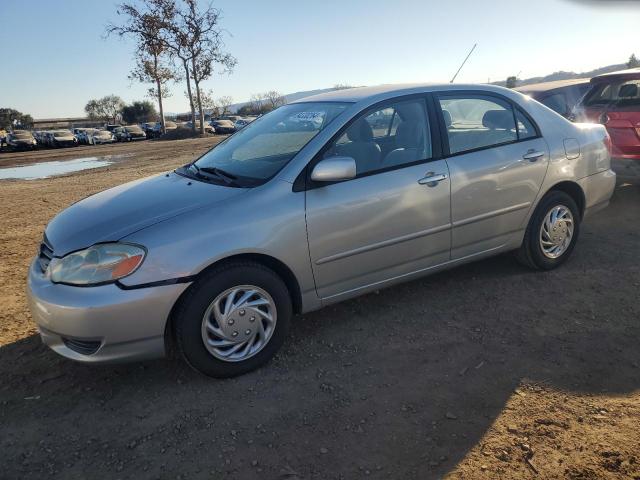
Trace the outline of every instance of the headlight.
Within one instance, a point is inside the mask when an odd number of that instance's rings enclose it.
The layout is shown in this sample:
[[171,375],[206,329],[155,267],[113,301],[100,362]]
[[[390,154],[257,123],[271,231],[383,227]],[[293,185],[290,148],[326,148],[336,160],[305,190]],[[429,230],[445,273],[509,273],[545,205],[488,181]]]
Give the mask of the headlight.
[[121,243],[108,243],[95,245],[87,249],[71,253],[60,259],[55,258],[49,263],[48,272],[52,282],[86,286],[109,283],[132,274],[142,263],[146,253],[142,247],[134,245]]

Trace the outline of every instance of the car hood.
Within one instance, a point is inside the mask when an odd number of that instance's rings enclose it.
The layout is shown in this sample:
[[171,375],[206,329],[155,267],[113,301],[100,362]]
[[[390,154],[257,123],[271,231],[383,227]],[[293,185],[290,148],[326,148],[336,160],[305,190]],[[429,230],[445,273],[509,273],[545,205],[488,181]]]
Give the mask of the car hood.
[[247,191],[247,189],[229,187],[190,180],[175,173],[170,173],[134,181],[96,194],[79,201],[57,215],[46,228],[46,238],[53,248],[55,256],[63,256],[70,252],[91,246],[96,243],[116,241],[137,231],[181,214],[220,202]]

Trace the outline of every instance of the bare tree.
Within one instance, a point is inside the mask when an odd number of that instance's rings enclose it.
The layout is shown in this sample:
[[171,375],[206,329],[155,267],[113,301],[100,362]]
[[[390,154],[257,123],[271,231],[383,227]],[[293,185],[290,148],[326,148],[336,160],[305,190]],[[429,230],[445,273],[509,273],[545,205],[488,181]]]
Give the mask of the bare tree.
[[219,65],[223,72],[230,72],[235,67],[237,60],[229,54],[223,51],[222,31],[219,25],[221,12],[210,4],[204,11],[199,10],[197,0],[183,0],[184,8],[178,8],[176,17],[179,21],[174,23],[174,33],[184,46],[191,61],[191,78],[194,82],[200,118],[200,132],[204,135],[204,113],[202,105],[201,82],[211,77],[214,71],[214,65]]
[[[208,111],[212,116],[217,117],[219,114],[219,108],[216,100],[213,95],[213,90],[202,90],[200,96],[201,103],[202,105],[202,109],[206,112]],[[184,92],[186,98],[189,99],[188,92]]]
[[158,101],[162,131],[165,132],[165,123],[162,99],[168,91],[165,83],[176,78],[176,74],[165,61],[168,49],[161,36],[161,32],[164,27],[167,14],[172,16],[173,12],[169,5],[161,4],[152,0],[144,0],[142,4],[142,8],[130,3],[119,4],[118,13],[126,16],[125,24],[121,25],[108,24],[106,30],[107,35],[115,34],[121,37],[128,36],[134,37],[137,43],[136,58],[136,64],[129,77],[144,83],[155,83],[155,89],[149,89],[149,94]]
[[221,96],[216,100],[216,104],[219,110],[220,110],[220,114],[223,115],[231,113],[230,111],[230,107],[233,103],[233,98],[230,96]]
[[164,63],[162,57],[155,51],[148,51],[140,50],[137,54],[137,64],[130,74],[130,78],[135,79],[143,83],[155,83],[155,87],[148,90],[148,95],[156,100],[158,104],[162,133],[166,133],[164,112],[163,105],[163,99],[171,95],[166,84],[171,80],[176,79],[176,75],[173,69]]
[[201,91],[201,98],[202,108],[209,111],[212,116],[217,117],[219,114],[219,107],[217,102],[214,98],[212,89],[207,91]]
[[252,94],[252,95],[249,101],[250,109],[254,114],[259,114],[264,113],[266,99],[265,99],[263,94]]
[[269,110],[272,110],[286,103],[284,96],[277,91],[273,90],[264,93],[263,95],[266,104]]

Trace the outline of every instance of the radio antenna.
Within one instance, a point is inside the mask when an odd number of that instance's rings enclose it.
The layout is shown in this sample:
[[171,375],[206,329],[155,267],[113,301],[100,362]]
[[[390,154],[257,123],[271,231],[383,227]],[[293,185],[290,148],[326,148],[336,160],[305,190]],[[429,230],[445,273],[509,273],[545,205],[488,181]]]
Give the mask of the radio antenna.
[[453,83],[461,70],[475,49],[477,45],[477,43],[475,43],[470,51],[451,80],[450,83]]

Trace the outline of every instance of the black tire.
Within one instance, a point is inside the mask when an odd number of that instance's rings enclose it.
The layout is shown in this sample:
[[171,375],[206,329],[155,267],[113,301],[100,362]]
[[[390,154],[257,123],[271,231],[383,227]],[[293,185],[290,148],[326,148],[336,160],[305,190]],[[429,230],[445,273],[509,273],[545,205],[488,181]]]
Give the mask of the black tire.
[[[292,303],[289,291],[282,279],[274,272],[261,264],[250,262],[234,262],[215,268],[192,285],[180,302],[173,318],[173,325],[177,349],[188,364],[196,370],[206,375],[217,378],[228,378],[243,374],[258,368],[268,362],[283,344],[289,329],[292,312]],[[266,291],[273,299],[277,314],[277,321],[272,335],[262,350],[245,360],[233,362],[221,360],[212,355],[204,345],[201,332],[204,313],[216,297],[226,290],[239,285],[253,285]]]
[[[524,265],[537,270],[550,270],[558,267],[568,259],[572,252],[578,239],[580,231],[581,215],[576,203],[571,196],[566,193],[561,191],[553,190],[545,195],[538,205],[531,218],[527,227],[522,245],[517,252],[517,259]],[[554,207],[559,205],[567,207],[571,212],[574,222],[574,229],[572,238],[570,243],[562,254],[556,258],[549,258],[543,253],[539,238],[542,224],[547,213]]]

